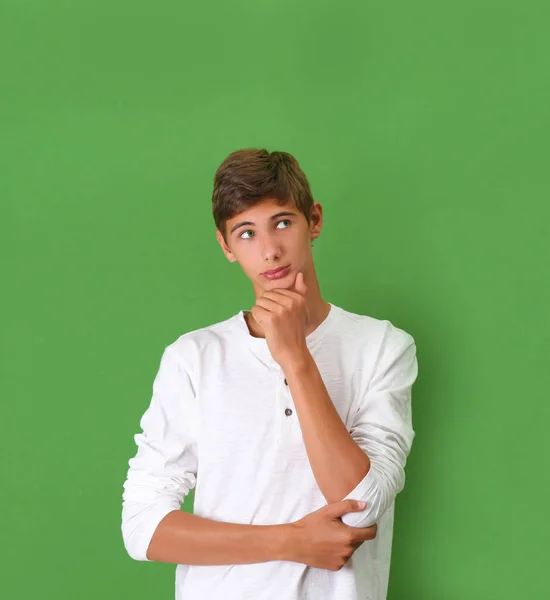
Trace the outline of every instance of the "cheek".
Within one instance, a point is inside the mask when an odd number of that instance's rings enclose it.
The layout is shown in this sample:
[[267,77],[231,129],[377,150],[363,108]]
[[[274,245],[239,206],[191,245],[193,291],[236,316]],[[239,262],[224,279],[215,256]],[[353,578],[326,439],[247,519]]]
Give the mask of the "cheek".
[[249,276],[253,276],[257,270],[254,264],[251,260],[249,256],[244,255],[240,254],[233,254],[239,264],[244,273]]

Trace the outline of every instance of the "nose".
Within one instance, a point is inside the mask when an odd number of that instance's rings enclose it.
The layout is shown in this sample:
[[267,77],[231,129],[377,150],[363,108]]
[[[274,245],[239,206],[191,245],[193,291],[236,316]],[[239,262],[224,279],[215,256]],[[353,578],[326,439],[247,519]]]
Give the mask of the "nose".
[[280,244],[274,236],[265,236],[263,241],[262,248],[262,254],[265,262],[272,263],[276,261],[281,255],[281,251]]

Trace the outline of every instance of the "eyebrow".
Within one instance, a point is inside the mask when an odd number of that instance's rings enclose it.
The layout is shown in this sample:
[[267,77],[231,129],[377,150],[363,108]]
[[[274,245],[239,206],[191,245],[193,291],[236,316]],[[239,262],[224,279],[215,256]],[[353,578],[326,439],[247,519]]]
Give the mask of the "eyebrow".
[[[285,211],[274,214],[270,218],[270,220],[272,221],[282,216],[297,216],[297,213],[289,211]],[[247,225],[254,225],[254,223],[250,221],[243,221],[233,226],[230,232],[231,235],[237,228]]]

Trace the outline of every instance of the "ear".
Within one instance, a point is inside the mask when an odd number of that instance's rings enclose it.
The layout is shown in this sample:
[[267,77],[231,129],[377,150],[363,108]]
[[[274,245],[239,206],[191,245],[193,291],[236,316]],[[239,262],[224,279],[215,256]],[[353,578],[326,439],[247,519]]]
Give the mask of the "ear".
[[223,236],[219,229],[216,229],[216,236],[222,250],[227,259],[231,262],[236,262],[237,260],[231,251],[223,238]]
[[315,201],[311,207],[310,212],[310,239],[313,240],[319,237],[320,235],[323,223],[323,208],[321,204]]

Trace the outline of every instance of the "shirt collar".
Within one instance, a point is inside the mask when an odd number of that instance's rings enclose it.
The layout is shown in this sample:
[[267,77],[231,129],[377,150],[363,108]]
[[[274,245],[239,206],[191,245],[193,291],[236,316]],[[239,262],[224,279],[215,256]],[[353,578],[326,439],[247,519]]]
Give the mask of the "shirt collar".
[[[238,330],[244,342],[252,352],[270,368],[280,368],[271,355],[265,338],[255,337],[250,334],[244,315],[245,311],[243,308],[234,317],[236,321]],[[306,343],[310,351],[318,345],[325,335],[331,328],[335,322],[340,308],[328,301],[331,308],[328,314],[322,322],[318,325],[316,329],[306,336]]]

